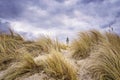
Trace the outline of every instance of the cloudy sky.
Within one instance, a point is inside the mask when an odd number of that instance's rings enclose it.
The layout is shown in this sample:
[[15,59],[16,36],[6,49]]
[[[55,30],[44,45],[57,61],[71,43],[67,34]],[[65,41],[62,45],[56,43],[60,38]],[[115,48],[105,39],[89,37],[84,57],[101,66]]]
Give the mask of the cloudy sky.
[[120,0],[0,0],[0,30],[6,32],[7,32],[9,27],[13,29],[17,32],[25,36],[30,39],[35,38],[42,34],[49,35],[52,37],[57,37],[61,40],[64,40],[67,36],[70,37],[70,38],[75,36],[77,32],[86,30],[90,29],[107,30],[109,26],[113,27],[115,32],[119,33],[120,35]]

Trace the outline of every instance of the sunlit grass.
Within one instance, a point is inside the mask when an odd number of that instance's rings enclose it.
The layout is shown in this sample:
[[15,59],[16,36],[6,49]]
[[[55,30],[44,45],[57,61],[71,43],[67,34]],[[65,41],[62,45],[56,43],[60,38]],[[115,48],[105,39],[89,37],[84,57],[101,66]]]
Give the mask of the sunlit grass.
[[44,52],[49,53],[49,49],[50,51],[53,47],[55,50],[61,51],[61,49],[66,49],[66,46],[62,43],[61,43],[57,40],[58,39],[54,40],[47,36],[40,36],[42,37],[38,40],[37,40],[35,44],[38,44],[36,45],[41,46],[41,50]]
[[61,56],[63,55],[57,51],[53,50],[51,52],[44,62],[45,64],[45,72],[50,76],[56,78],[54,79],[68,80],[77,80],[76,74],[76,70],[75,67],[72,66],[64,57],[65,56]]
[[10,68],[7,69],[7,73],[5,74],[4,75],[1,79],[6,80],[11,80],[15,79],[15,78],[20,76],[26,73],[31,73],[32,74],[40,72],[43,68],[42,63],[40,64],[39,62],[39,64],[34,61],[34,58],[29,54],[27,53],[23,55],[23,57],[20,62],[16,63],[15,65]]
[[96,63],[90,65],[89,70],[91,75],[94,79],[95,80],[119,80],[120,78],[120,36],[113,33],[106,33],[105,36],[106,36],[106,40],[102,43],[101,44],[100,46],[99,44],[99,50],[97,51],[95,59],[92,59],[96,61]]
[[102,34],[98,31],[94,30],[91,31],[85,32],[83,32],[79,33],[78,38],[73,41],[71,45],[72,57],[76,59],[81,59],[85,58],[89,56],[91,51],[95,51],[93,50],[96,49],[95,45],[100,43],[100,41],[101,43],[104,38]]
[[[15,33],[11,31],[10,30],[11,34],[0,34],[0,70],[6,70],[6,72],[1,78],[0,76],[0,80],[13,80],[18,77],[21,77],[22,75],[26,75],[26,73],[33,74],[43,72],[43,74],[47,75],[47,77],[56,79],[57,80],[78,80],[79,74],[77,74],[76,67],[78,68],[81,66],[77,66],[77,61],[81,61],[79,60],[74,60],[77,59],[82,59],[84,62],[84,58],[91,59],[91,63],[87,66],[89,74],[93,79],[94,80],[119,80],[120,78],[120,51],[119,53],[120,47],[120,36],[114,33],[109,32],[103,33],[100,32],[96,30],[92,30],[87,32],[82,32],[78,34],[78,38],[73,40],[72,44],[69,44],[72,46],[68,46],[63,43],[58,41],[57,39],[53,39],[47,36],[43,36],[39,39],[34,41],[25,41],[20,35]],[[64,55],[64,53],[67,54],[71,53],[72,57],[73,58],[66,56],[68,55]],[[71,63],[74,62],[75,66]],[[92,59],[93,61],[95,63],[92,63]],[[70,47],[69,48],[69,49],[66,48]]]
[[0,70],[5,69],[7,68],[8,64],[10,64],[11,61],[15,60],[18,56],[16,52],[15,51],[23,46],[22,43],[23,43],[23,39],[20,35],[14,34],[12,31],[11,34],[0,34]]

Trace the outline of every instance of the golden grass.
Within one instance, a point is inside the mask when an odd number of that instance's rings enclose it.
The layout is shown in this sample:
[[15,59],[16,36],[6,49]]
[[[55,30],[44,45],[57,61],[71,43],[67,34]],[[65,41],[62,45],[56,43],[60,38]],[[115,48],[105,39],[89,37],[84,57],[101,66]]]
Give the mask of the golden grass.
[[[34,59],[36,57],[40,54],[43,53],[50,53],[51,48],[52,49],[55,49],[57,51],[61,51],[61,49],[66,49],[66,45],[62,43],[61,43],[56,39],[57,40],[52,40],[51,38],[43,36],[39,39],[41,40],[33,41],[25,41],[20,35],[15,33],[11,31],[11,34],[0,34],[0,70],[8,69],[7,70],[7,71],[3,77],[1,78],[0,79],[7,80],[12,80],[19,76],[20,76],[26,73],[31,73],[31,74],[33,73],[40,72],[41,69],[43,69],[43,64],[41,60],[40,60],[38,64]],[[70,71],[74,70],[70,66],[66,64],[67,67],[64,68],[66,68],[68,73],[67,77],[70,76],[71,76],[70,79],[72,80],[74,79],[72,79],[75,75],[73,71],[73,75],[72,77],[72,72],[69,72],[69,69]],[[64,64],[65,66],[65,62],[63,62]],[[46,64],[46,63],[47,62],[43,63]],[[14,67],[13,65],[14,63]],[[70,70],[71,68],[72,70]],[[24,54],[25,53],[27,54]]]
[[25,44],[24,43],[24,47],[20,48],[17,52],[22,53],[27,52],[31,54],[32,56],[36,57],[41,54],[42,54],[43,50],[42,52],[42,47],[36,44],[35,43],[34,41],[33,43]]
[[17,35],[14,35],[11,31],[11,34],[7,35],[9,34],[0,34],[0,70],[5,69],[6,68],[8,64],[11,64],[9,63],[17,57],[17,56],[15,51],[24,45],[22,45],[23,39],[20,35],[15,34]]
[[91,51],[94,51],[95,48],[96,50],[95,45],[95,44],[99,44],[101,42],[103,42],[101,41],[105,38],[104,37],[99,31],[95,30],[90,30],[92,31],[84,32],[79,33],[78,38],[79,39],[75,39],[72,43],[71,45],[72,57],[76,59],[81,59],[85,58],[89,56]]
[[89,70],[91,75],[94,79],[95,80],[120,80],[120,36],[116,34],[112,33],[106,33],[105,36],[106,36],[106,40],[102,43],[99,45],[99,49],[96,54],[96,58],[92,60],[95,60],[96,62],[96,63],[89,65],[91,66],[87,69]]
[[12,39],[22,41],[24,41],[23,37],[20,35],[16,33],[11,30],[10,29],[10,34],[2,33],[0,35],[0,40],[4,38],[5,39]]
[[57,51],[53,50],[51,52],[44,62],[45,70],[46,73],[50,76],[56,78],[54,79],[68,80],[77,80],[76,74],[76,70],[75,69],[64,57],[65,56],[61,56],[63,55]]
[[46,74],[50,77],[52,77],[56,79],[67,80],[77,80],[77,77],[76,70],[64,57],[63,55],[62,57],[62,54],[55,50],[52,50],[49,55],[48,53],[43,60],[42,57],[37,57],[40,59],[35,60],[30,54],[26,53],[23,56],[23,58],[21,58],[21,61],[9,68],[7,70],[6,74],[0,78],[0,79],[7,80],[12,80],[25,74],[28,73],[32,74],[41,72],[42,70],[45,71],[45,75]]
[[42,62],[38,64],[38,63],[35,62],[33,57],[29,54],[27,53],[28,54],[24,54],[23,59],[21,61],[10,68],[8,68],[7,73],[0,79],[7,80],[12,80],[16,78],[17,77],[21,76],[26,73],[30,73],[33,74],[39,72],[43,69]]
[[6,69],[9,65],[13,58],[14,57],[10,55],[5,53],[4,54],[0,53],[0,70],[2,70]]
[[24,40],[23,39],[19,34],[16,34],[11,31],[11,34],[0,34],[0,53],[8,53],[6,54],[14,53],[16,49],[20,48],[21,46],[22,48],[22,44]]
[[[33,74],[35,73],[39,73],[42,71],[50,77],[51,77],[57,80],[77,80],[77,73],[75,65],[74,67],[65,57],[67,56],[62,55],[61,50],[64,49],[64,51],[67,47],[65,44],[61,43],[57,40],[53,40],[47,36],[42,36],[39,40],[35,41],[24,41],[24,40],[20,35],[16,34],[11,31],[11,34],[0,34],[0,70],[2,70],[6,69],[6,73],[1,77],[0,76],[0,80],[13,80],[17,77],[19,77],[26,74],[27,73]],[[120,80],[120,36],[114,33],[107,32],[103,34],[98,31],[94,30],[91,30],[91,31],[79,33],[78,38],[73,41],[71,45],[72,57],[75,59],[80,59],[87,58],[92,52],[93,59],[92,59],[94,63],[92,63],[89,65],[87,70],[89,71],[90,75],[93,79],[94,80]],[[41,56],[41,53],[46,54]]]
[[10,33],[12,34],[0,34],[0,70],[6,69],[11,62],[14,61],[18,60],[20,56],[24,55],[22,54],[26,52],[31,54],[31,55],[35,57],[42,53],[49,53],[49,51],[52,47],[53,48],[59,51],[62,49],[65,49],[65,46],[59,42],[57,41],[59,40],[52,40],[52,39],[48,37],[42,36],[40,40],[34,41],[26,41],[18,34],[17,34],[10,30]]
[[112,45],[114,45],[112,46],[118,48],[120,44],[120,36],[114,33],[106,32],[105,35],[108,42]]
[[64,50],[68,50],[66,49],[69,48],[69,45],[67,45],[64,43],[60,43],[60,48]]
[[61,43],[56,39],[57,40],[52,40],[50,37],[46,36],[40,36],[42,37],[38,40],[37,40],[35,44],[38,44],[36,45],[41,47],[41,51],[46,52],[44,53],[49,53],[49,49],[50,51],[52,47],[53,48],[56,50],[61,51],[61,49],[67,49],[64,47],[66,46]]

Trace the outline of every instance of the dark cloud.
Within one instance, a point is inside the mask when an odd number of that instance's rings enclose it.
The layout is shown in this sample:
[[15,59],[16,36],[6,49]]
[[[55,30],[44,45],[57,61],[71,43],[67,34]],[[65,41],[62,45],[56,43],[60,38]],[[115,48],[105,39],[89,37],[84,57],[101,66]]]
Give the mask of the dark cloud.
[[[94,28],[98,27],[103,29],[109,27],[109,26],[113,26],[118,23],[120,22],[120,0],[0,0],[0,18],[11,20],[11,22],[18,22],[18,24],[17,26],[23,25],[24,27],[29,27],[26,29],[29,29],[31,25],[32,26],[37,30],[37,29],[41,29],[46,30],[50,29],[54,31],[55,30],[67,31],[73,32],[72,30],[82,29],[81,26],[84,29],[90,26]],[[32,35],[32,37],[36,35],[37,34],[33,35],[35,33],[25,32],[30,30],[26,30],[23,34],[28,36]],[[7,23],[0,23],[3,27],[3,24],[5,25]],[[62,36],[61,33],[56,33]],[[116,27],[119,27],[117,24]],[[1,29],[3,28],[2,26]],[[96,27],[93,27],[94,26]]]
[[10,26],[9,22],[4,22],[0,21],[0,33],[9,33]]
[[[120,12],[118,11],[116,11],[115,14],[110,15],[114,17],[110,20],[112,21],[110,21],[105,24],[102,24],[104,25],[100,27],[102,28],[113,27],[115,26],[113,25],[119,23],[120,19]],[[120,26],[119,24],[118,28]]]
[[87,4],[90,3],[99,3],[105,1],[103,0],[82,0],[79,2]]
[[62,3],[66,0],[54,0],[61,3]]
[[118,18],[120,17],[120,11],[117,12],[115,17]]
[[[117,4],[120,4],[120,1],[118,0],[113,1],[115,0],[81,0],[83,1],[79,0],[81,1],[78,0],[79,3],[77,3],[77,7],[76,8],[85,14],[88,15],[96,17],[96,16],[101,17],[105,18],[104,17],[116,16],[116,12],[117,14],[120,10],[120,5]],[[91,4],[87,4],[88,3],[92,3]],[[85,4],[83,3],[87,3]],[[119,15],[118,13],[117,15]]]
[[27,4],[30,2],[27,0],[0,0],[0,18],[13,19],[14,19],[20,16],[26,7],[26,3]]

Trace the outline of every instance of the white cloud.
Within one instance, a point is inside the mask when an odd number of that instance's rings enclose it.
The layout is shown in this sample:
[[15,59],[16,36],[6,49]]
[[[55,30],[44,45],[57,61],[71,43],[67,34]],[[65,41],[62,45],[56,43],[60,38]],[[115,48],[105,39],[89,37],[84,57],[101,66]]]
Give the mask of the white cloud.
[[[37,38],[41,35],[47,35],[51,37],[55,37],[54,38],[61,34],[65,34],[70,32],[65,30],[65,32],[62,30],[57,29],[55,28],[47,29],[37,28],[32,26],[28,23],[17,21],[13,22],[12,20],[11,25],[13,30],[20,33],[24,32],[31,33]],[[24,36],[26,37],[30,37],[30,35],[26,35],[28,36]],[[62,31],[64,32],[61,32]],[[31,34],[31,36],[32,36],[32,35]]]
[[71,6],[76,4],[78,0],[65,0],[64,3],[65,6]]
[[[26,4],[25,6],[25,10],[22,12],[21,13],[20,17],[17,18],[12,20],[9,20],[13,29],[18,32],[23,32],[30,33],[30,34],[26,36],[30,37],[28,36],[33,36],[37,37],[41,34],[49,35],[53,37],[57,37],[56,36],[64,38],[67,36],[74,37],[78,31],[81,31],[90,29],[94,28],[97,29],[102,30],[101,26],[109,27],[107,26],[116,19],[116,16],[117,12],[119,17],[119,15],[118,10],[119,12],[120,8],[117,4],[116,6],[118,0],[107,0],[99,3],[93,2],[96,0],[91,0],[91,3],[87,3],[90,1],[88,0],[86,0],[83,4],[81,0],[65,0],[62,2],[61,2],[54,0],[30,0],[31,4]],[[119,25],[114,25],[118,27],[114,28],[117,30]],[[118,23],[120,20],[117,21],[117,22]],[[37,2],[34,2],[35,1]]]
[[85,27],[89,25],[85,22],[80,20],[79,20],[76,18],[70,18],[67,16],[62,17],[63,20],[60,21],[66,26],[70,26],[79,27],[81,26],[82,28],[84,26]]
[[[48,16],[49,15],[47,11],[40,8],[36,6],[28,6],[28,11],[32,12],[31,13],[31,15],[35,15],[39,17],[42,16]],[[26,15],[27,15],[27,14],[26,13]]]

